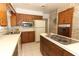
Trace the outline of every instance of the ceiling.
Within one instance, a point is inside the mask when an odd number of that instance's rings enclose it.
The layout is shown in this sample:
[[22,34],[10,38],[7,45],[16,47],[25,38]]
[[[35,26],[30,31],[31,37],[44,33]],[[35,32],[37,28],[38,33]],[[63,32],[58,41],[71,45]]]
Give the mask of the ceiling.
[[18,8],[26,9],[31,10],[40,11],[45,12],[49,12],[58,8],[62,7],[66,5],[69,5],[69,3],[14,3],[12,4],[15,9]]

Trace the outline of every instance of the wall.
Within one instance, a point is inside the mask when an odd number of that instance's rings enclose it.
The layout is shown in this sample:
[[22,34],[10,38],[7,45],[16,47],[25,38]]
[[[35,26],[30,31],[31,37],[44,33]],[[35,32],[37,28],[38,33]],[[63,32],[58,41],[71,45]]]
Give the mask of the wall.
[[69,3],[71,4],[66,4],[63,6],[59,8],[58,8],[57,12],[60,12],[72,7],[76,6],[75,5],[74,3]]
[[48,33],[49,31],[49,13],[44,13],[43,18],[46,22],[45,27],[46,25],[46,31],[44,32]]
[[79,39],[79,6],[75,6],[74,14],[72,27],[72,38],[74,38]]
[[49,20],[49,32],[56,33],[57,33],[57,8],[55,11],[54,9],[51,13],[50,11]]

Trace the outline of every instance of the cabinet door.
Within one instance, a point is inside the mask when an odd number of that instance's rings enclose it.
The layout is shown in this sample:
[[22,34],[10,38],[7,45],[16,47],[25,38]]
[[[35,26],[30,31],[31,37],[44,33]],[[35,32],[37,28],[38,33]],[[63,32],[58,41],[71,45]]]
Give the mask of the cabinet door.
[[65,15],[63,12],[60,12],[58,15],[58,22],[59,24],[63,24],[64,23]]
[[[45,39],[46,41],[45,42],[46,44],[45,44],[47,48],[47,52],[49,56],[62,56],[63,55],[62,49],[53,43]],[[47,44],[47,45],[46,44]]]
[[22,23],[23,19],[24,21],[23,15],[19,14],[16,14],[17,19],[16,17],[17,23],[16,21],[17,25]]
[[71,24],[72,23],[73,15],[74,8],[70,8],[66,10],[59,13],[58,16],[58,21],[59,19],[58,23],[61,24]]
[[41,36],[40,41],[41,42],[40,45],[41,45],[40,48],[43,55],[52,56],[62,56],[63,54],[62,49],[53,43],[49,41]]
[[8,13],[1,11],[0,12],[0,20],[1,24],[0,22],[1,26],[7,26],[7,15],[6,14]]
[[16,14],[12,14],[11,17],[11,26],[16,26]]
[[67,24],[71,24],[72,23],[73,15],[74,8],[71,8],[67,9],[65,12],[64,10],[65,18],[65,22],[63,23]]
[[40,50],[43,56],[48,56],[47,52],[46,54],[47,50],[46,51],[47,48],[44,43],[45,41],[43,40],[46,39],[41,36],[40,37]]
[[28,32],[29,34],[29,42],[34,42],[35,40],[35,32],[33,31]]
[[35,40],[35,32],[33,31],[30,31],[26,32],[22,32],[21,37],[22,43],[34,42]]
[[75,56],[69,52],[65,50],[63,50],[64,54],[64,56]]
[[3,26],[7,26],[7,8],[6,3],[0,3],[0,25]]
[[28,32],[22,32],[21,35],[21,42],[23,43],[27,43],[29,40],[29,36]]

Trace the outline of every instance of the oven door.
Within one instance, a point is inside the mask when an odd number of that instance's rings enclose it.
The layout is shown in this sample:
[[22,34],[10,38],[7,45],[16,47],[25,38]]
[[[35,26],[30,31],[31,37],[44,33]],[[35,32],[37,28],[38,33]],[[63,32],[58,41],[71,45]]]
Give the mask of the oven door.
[[70,27],[58,27],[58,34],[61,35],[69,37],[71,37],[70,31]]

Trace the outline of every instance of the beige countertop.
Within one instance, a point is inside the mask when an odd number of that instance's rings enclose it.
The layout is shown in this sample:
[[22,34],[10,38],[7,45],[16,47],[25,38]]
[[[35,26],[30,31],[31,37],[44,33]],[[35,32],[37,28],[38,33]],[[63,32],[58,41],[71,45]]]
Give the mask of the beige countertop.
[[31,31],[35,31],[34,28],[35,27],[27,28],[23,28],[21,27],[19,28],[20,32]]
[[[45,37],[45,38],[59,46],[64,49],[76,56],[79,56],[79,42],[66,45],[64,45],[54,40],[53,40],[46,36],[47,34],[46,33],[42,33],[41,36]],[[75,38],[74,40],[76,40]]]
[[0,36],[0,56],[12,56],[18,42],[20,35],[21,34],[13,34],[9,35],[4,35]]

